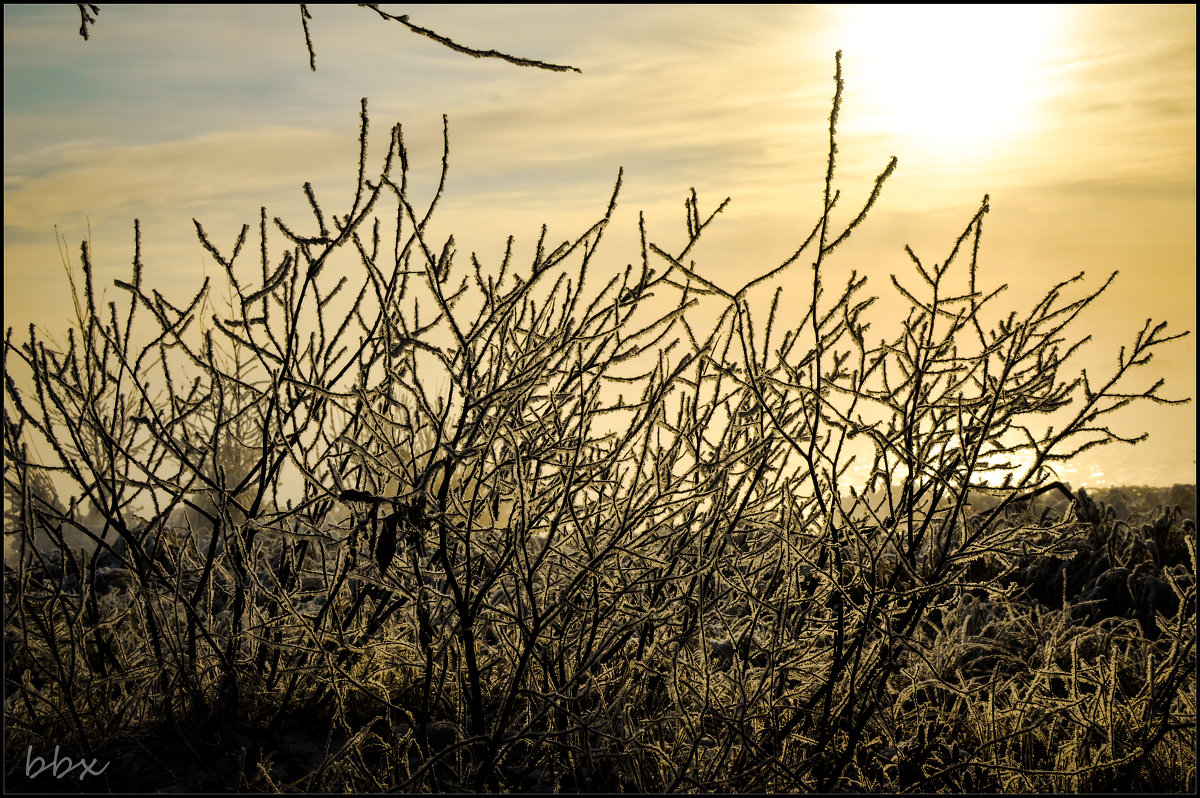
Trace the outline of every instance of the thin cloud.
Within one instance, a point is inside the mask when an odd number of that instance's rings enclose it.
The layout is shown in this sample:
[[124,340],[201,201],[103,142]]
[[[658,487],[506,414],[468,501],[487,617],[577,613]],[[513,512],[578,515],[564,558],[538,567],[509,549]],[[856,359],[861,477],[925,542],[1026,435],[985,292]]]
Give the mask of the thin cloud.
[[[347,137],[330,131],[265,128],[200,136],[193,139],[152,145],[87,147],[65,144],[46,149],[12,164],[6,179],[5,226],[18,229],[43,229],[48,221],[72,219],[87,215],[130,216],[167,207],[175,214],[194,214],[255,202],[254,197],[279,196],[284,188],[293,190],[313,175],[298,167],[316,152],[334,153],[347,150]],[[350,158],[354,158],[354,142],[350,142]],[[29,164],[28,174],[21,168]]]

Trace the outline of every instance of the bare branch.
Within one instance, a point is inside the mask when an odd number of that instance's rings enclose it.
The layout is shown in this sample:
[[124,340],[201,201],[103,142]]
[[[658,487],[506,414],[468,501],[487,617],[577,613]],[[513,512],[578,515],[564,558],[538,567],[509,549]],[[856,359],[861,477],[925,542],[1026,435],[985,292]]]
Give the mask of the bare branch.
[[383,18],[401,23],[415,33],[432,39],[454,51],[477,58],[497,58],[516,65],[561,72],[572,71],[581,74],[581,70],[573,66],[552,64],[538,60],[514,56],[495,50],[478,50],[461,45],[446,37],[410,22],[407,15],[394,16],[383,11],[375,4],[360,4],[360,7],[372,9]]
[[90,30],[88,26],[95,23],[96,19],[94,15],[98,15],[100,11],[99,5],[91,4],[82,4],[77,4],[81,17],[81,24],[79,33],[85,41],[89,39]]

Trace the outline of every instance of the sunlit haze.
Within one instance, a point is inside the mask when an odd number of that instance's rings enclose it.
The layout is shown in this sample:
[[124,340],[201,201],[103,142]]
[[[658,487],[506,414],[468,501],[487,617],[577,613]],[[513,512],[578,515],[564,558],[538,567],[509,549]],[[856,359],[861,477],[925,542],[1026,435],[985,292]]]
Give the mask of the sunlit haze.
[[[516,236],[516,257],[528,259],[544,222],[554,243],[577,236],[603,213],[620,167],[625,169],[619,205],[597,267],[614,274],[638,258],[637,212],[644,211],[650,238],[672,247],[684,238],[683,199],[694,186],[704,211],[733,199],[694,254],[701,273],[730,283],[778,264],[795,250],[820,213],[835,51],[841,49],[846,90],[839,123],[841,212],[857,208],[892,155],[900,165],[862,229],[835,257],[833,269],[864,273],[885,304],[896,297],[888,276],[912,274],[905,244],[930,262],[942,260],[987,193],[992,198],[982,237],[981,272],[992,284],[1010,283],[1005,306],[1022,312],[1052,284],[1086,270],[1089,289],[1120,270],[1115,286],[1079,319],[1077,332],[1094,336],[1077,363],[1092,375],[1108,374],[1147,318],[1169,321],[1171,331],[1195,330],[1196,6],[410,6],[389,9],[463,44],[578,67],[582,73],[537,70],[461,55],[355,6],[310,6],[317,70],[311,73],[297,6],[103,6],[86,42],[75,5],[4,6],[4,325],[22,339],[31,322],[63,341],[72,310],[56,229],[77,269],[80,241],[90,236],[100,287],[129,276],[134,218],[141,220],[146,282],[177,301],[187,300],[215,265],[197,242],[193,217],[224,247],[267,206],[269,214],[298,219],[307,213],[305,180],[330,207],[345,204],[354,185],[360,97],[370,100],[372,164],[382,162],[389,125],[403,123],[417,196],[428,197],[440,166],[443,113],[449,120],[451,170],[434,237],[454,233],[458,252],[494,264],[509,234]],[[1059,470],[1072,485],[1167,484],[1195,481],[1195,404],[1133,408],[1112,418],[1115,432],[1151,437],[1136,447],[1103,446]],[[1195,337],[1189,336],[1157,354],[1140,387],[1165,377],[1164,397],[1195,396]]]
[[837,35],[842,47],[859,65],[865,77],[849,82],[848,101],[859,101],[866,110],[862,121],[884,135],[944,159],[969,159],[1010,152],[1036,136],[1057,88],[1053,55],[1063,47],[1063,9],[1049,5],[1018,8],[1011,6],[960,6],[895,4],[886,6],[841,6],[839,12],[842,16]]

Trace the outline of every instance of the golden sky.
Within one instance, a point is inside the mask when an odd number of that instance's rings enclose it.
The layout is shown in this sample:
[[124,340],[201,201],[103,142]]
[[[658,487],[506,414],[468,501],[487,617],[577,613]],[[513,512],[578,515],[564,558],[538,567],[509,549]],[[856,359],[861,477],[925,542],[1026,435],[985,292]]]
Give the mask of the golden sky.
[[[637,212],[644,209],[651,239],[672,246],[683,238],[682,199],[695,186],[703,209],[733,199],[696,256],[702,272],[716,279],[774,265],[796,249],[819,212],[835,51],[841,48],[846,89],[839,125],[840,185],[849,207],[867,195],[874,177],[894,154],[900,165],[857,238],[837,253],[839,267],[867,274],[882,297],[893,297],[887,275],[909,272],[905,243],[930,260],[940,259],[988,193],[992,210],[985,221],[982,269],[995,283],[1008,282],[1013,310],[1040,297],[1045,287],[1085,269],[1093,286],[1118,269],[1117,283],[1079,323],[1095,338],[1081,362],[1091,373],[1108,368],[1149,316],[1182,330],[1195,328],[1196,6],[404,6],[390,9],[466,45],[577,66],[583,74],[548,72],[464,57],[355,6],[310,6],[318,72],[311,73],[296,6],[103,6],[88,42],[81,39],[75,6],[4,6],[4,325],[22,332],[32,321],[61,337],[72,309],[54,228],[65,237],[72,261],[89,229],[100,286],[129,274],[134,217],[141,219],[146,282],[183,301],[213,265],[196,241],[193,217],[218,241],[232,242],[242,223],[256,224],[260,205],[288,220],[307,213],[301,185],[309,180],[328,206],[349,201],[356,164],[359,99],[369,97],[375,159],[381,158],[389,125],[403,122],[418,189],[428,192],[439,166],[442,113],[450,117],[450,178],[438,229],[487,263],[514,233],[518,255],[531,253],[543,222],[556,240],[574,237],[602,214],[619,167],[626,170],[618,214],[605,247],[614,272],[637,259]],[[1195,479],[1195,405],[1144,410],[1121,416],[1114,428],[1127,435],[1151,431],[1151,440],[1133,449],[1109,447],[1077,466],[1072,483],[1167,484]],[[1152,364],[1172,397],[1195,396],[1195,343],[1191,336],[1162,350]]]

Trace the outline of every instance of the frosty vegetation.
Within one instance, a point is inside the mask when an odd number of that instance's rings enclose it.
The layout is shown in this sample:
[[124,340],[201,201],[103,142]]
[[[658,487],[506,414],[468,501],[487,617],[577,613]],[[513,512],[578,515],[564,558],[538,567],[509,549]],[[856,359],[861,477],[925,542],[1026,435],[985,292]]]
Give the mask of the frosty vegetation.
[[[1103,377],[1072,369],[1076,322],[1112,279],[1086,289],[1082,275],[1047,287],[1041,302],[1012,314],[976,267],[987,196],[936,264],[918,257],[885,288],[909,309],[902,326],[881,338],[867,325],[868,280],[831,260],[875,204],[895,159],[847,222],[837,223],[836,131],[842,84],[839,52],[821,214],[792,257],[739,285],[692,261],[693,247],[721,209],[686,197],[686,244],[670,251],[643,234],[634,266],[598,268],[599,248],[618,199],[620,175],[602,218],[572,241],[539,241],[532,263],[482,263],[425,234],[442,192],[421,208],[410,195],[404,137],[394,126],[379,171],[369,169],[367,100],[362,103],[357,192],[350,207],[330,214],[305,183],[313,218],[293,223],[263,213],[231,243],[213,241],[197,221],[198,240],[224,271],[227,312],[213,314],[209,281],[180,302],[147,285],[136,238],[133,272],[107,307],[98,305],[89,250],[82,246],[77,328],[57,347],[36,330],[5,339],[5,534],[17,556],[6,565],[6,752],[13,784],[32,744],[114,763],[97,781],[112,789],[367,791],[997,791],[1195,788],[1195,491],[1125,516],[1054,481],[1049,465],[1119,438],[1104,417],[1131,402],[1161,401],[1159,386],[1130,388],[1158,348],[1179,336],[1148,320]],[[752,307],[751,294],[784,282],[808,292],[801,302]],[[867,491],[848,482],[853,438],[872,449]],[[717,324],[695,322],[697,310],[716,307]]]

